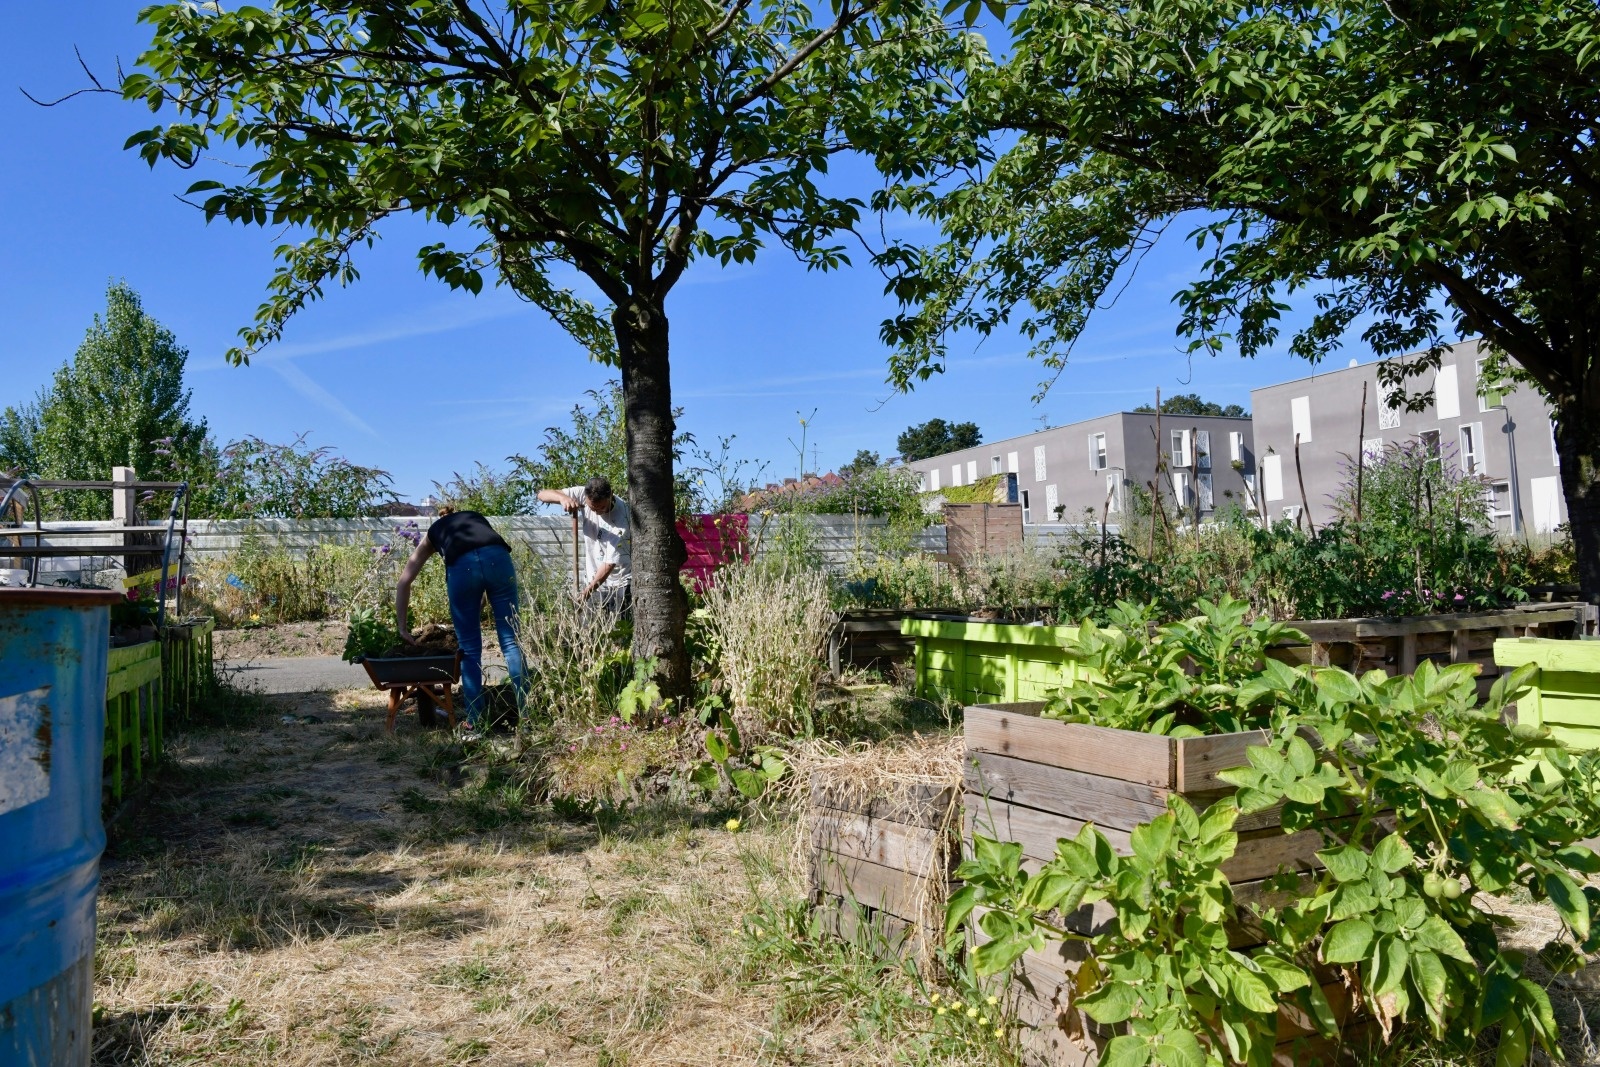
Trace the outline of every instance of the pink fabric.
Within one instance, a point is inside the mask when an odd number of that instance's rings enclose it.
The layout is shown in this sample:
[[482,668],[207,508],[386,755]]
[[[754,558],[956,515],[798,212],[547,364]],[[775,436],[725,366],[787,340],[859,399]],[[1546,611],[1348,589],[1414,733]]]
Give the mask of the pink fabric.
[[691,516],[677,520],[677,529],[687,548],[687,559],[682,571],[690,575],[696,592],[702,591],[713,583],[715,570],[732,561],[749,559],[748,515],[740,514]]

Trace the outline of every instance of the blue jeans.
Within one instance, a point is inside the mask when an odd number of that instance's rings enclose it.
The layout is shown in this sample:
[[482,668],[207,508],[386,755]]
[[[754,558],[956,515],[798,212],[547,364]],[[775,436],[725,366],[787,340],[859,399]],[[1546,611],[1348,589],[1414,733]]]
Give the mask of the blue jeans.
[[518,590],[513,562],[508,549],[491,545],[466,553],[446,568],[447,591],[452,620],[462,656],[462,686],[465,717],[469,725],[476,725],[482,709],[483,699],[480,609],[485,595],[489,601],[499,642],[519,704],[526,691],[526,670],[517,640]]

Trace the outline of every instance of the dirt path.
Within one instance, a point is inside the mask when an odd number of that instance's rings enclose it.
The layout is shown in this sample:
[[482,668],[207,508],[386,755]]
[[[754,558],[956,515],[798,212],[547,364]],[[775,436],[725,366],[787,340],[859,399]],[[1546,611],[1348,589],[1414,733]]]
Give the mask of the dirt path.
[[461,753],[453,744],[403,719],[398,740],[383,738],[377,693],[341,693],[282,699],[254,728],[197,731],[176,739],[176,765],[147,809],[118,832],[103,869],[95,1064],[325,1065],[330,1064],[671,1064],[821,1062],[814,1054],[792,1061],[784,1046],[810,1039],[773,1036],[765,994],[745,980],[743,917],[755,898],[792,893],[782,831],[726,833],[718,815],[671,808],[637,812],[608,834],[525,803],[518,782],[493,775],[448,786]]

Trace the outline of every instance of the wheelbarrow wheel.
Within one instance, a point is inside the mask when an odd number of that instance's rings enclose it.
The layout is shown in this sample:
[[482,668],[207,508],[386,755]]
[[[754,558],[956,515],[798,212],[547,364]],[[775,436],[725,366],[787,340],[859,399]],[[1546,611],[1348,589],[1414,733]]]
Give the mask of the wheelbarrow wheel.
[[432,729],[441,725],[443,720],[433,695],[426,690],[418,689],[415,698],[420,727],[424,729]]

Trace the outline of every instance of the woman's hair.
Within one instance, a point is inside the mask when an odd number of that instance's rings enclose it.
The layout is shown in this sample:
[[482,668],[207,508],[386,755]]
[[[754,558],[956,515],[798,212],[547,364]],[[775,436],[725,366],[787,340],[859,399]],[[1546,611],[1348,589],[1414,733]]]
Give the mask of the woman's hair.
[[454,504],[444,503],[437,506],[437,513],[438,517],[445,517],[454,513],[457,509]]

